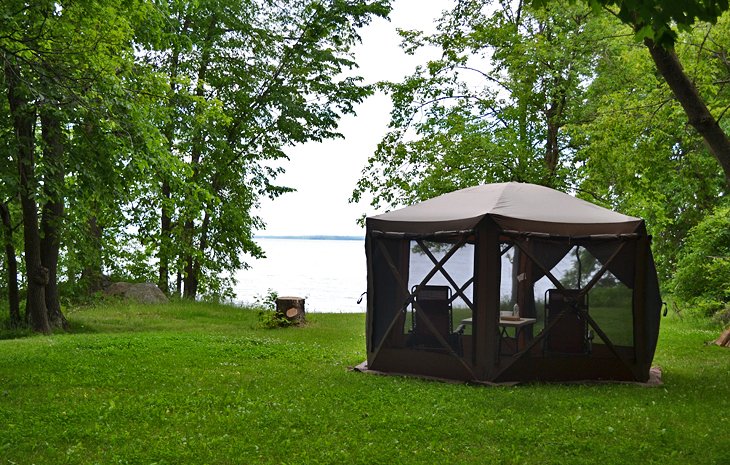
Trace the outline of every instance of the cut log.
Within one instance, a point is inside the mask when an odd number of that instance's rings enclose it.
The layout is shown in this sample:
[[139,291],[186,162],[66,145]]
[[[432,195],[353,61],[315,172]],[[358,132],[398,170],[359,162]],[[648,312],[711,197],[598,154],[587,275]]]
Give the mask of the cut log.
[[716,345],[723,347],[730,347],[730,328],[727,328],[722,334],[715,342]]
[[292,297],[278,297],[276,300],[276,313],[287,319],[289,321],[296,324],[302,324],[305,320],[305,299],[300,297]]

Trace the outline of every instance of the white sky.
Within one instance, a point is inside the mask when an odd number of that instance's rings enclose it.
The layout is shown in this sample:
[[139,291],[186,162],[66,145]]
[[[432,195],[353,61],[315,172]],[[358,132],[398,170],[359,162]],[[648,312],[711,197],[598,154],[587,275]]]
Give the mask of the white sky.
[[[277,179],[277,184],[296,188],[296,192],[286,194],[273,201],[264,200],[258,213],[267,224],[266,230],[258,233],[264,235],[364,235],[364,231],[355,222],[364,213],[375,214],[366,202],[348,205],[348,200],[367,161],[386,132],[391,106],[389,97],[379,93],[370,97],[356,108],[357,115],[342,118],[339,129],[345,138],[318,143],[308,143],[288,150],[290,161],[285,164],[286,172]],[[399,48],[400,41],[396,28],[430,30],[434,21],[452,2],[448,0],[394,0],[390,21],[377,19],[360,31],[362,42],[355,50],[360,75],[369,83],[384,80],[398,81],[412,72],[417,65],[425,62],[426,56],[410,57]]]

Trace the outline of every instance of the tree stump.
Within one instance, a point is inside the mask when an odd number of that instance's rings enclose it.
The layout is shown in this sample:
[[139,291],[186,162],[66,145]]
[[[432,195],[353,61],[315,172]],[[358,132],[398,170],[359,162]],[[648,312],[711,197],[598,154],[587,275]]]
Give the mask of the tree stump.
[[287,297],[278,297],[276,300],[276,313],[294,324],[302,324],[305,320],[305,299],[300,297],[285,296]]
[[724,347],[730,347],[730,328],[727,328],[722,334],[714,343],[719,346]]

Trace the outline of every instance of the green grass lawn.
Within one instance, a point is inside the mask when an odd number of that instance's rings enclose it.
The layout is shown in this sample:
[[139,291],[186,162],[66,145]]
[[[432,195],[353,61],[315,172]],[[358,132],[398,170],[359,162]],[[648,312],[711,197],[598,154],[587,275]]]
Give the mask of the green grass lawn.
[[201,303],[177,303],[164,306],[107,305],[68,312],[73,333],[0,340],[0,464],[205,464],[289,464],[504,463],[527,464],[730,464],[730,350],[704,344],[720,332],[704,323],[665,318],[655,363],[663,368],[665,386],[650,388],[628,385],[531,385],[493,388],[362,374],[346,370],[365,359],[363,314],[310,314],[307,327],[270,330],[260,329],[255,311]]

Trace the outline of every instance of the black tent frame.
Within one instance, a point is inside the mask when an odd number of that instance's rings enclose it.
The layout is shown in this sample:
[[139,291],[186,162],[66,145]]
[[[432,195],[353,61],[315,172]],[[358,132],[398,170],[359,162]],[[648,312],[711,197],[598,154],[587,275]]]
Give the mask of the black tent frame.
[[[537,380],[608,379],[646,381],[656,341],[654,329],[646,329],[647,319],[646,276],[654,272],[649,250],[649,238],[645,233],[581,236],[562,236],[500,230],[495,223],[487,220],[472,230],[446,231],[432,233],[384,232],[368,228],[365,245],[368,253],[368,367],[379,371],[411,373],[432,376],[489,382],[503,382]],[[525,346],[509,356],[500,353],[498,285],[500,277],[501,258],[512,246],[517,250],[552,283],[555,288],[575,300],[583,299],[609,270],[618,256],[633,251],[633,348],[617,347],[588,311],[578,306],[577,310],[608,350],[616,364],[605,358],[596,361],[592,354],[574,358],[539,356],[541,344],[570,309],[566,307],[557,317],[546,323],[541,333],[529,340]],[[615,250],[603,261],[601,267],[586,284],[578,289],[567,289],[535,255],[529,246],[532,238],[566,246],[616,243]],[[461,298],[473,315],[472,342],[463,353],[455,349],[420,308],[416,294],[439,272],[454,290],[450,300]],[[428,330],[438,342],[440,354],[413,350],[402,344],[393,343],[394,336],[409,307],[416,309]],[[467,243],[474,245],[474,274],[460,286],[444,267],[453,255]],[[374,256],[376,252],[386,264],[396,288],[391,295],[401,296],[395,312],[379,314],[378,286],[389,279],[375,272]],[[400,264],[412,240],[432,263],[432,268],[416,286],[408,288],[408,267]],[[425,242],[450,243],[450,248],[439,260]],[[384,316],[387,323],[385,331],[376,332],[374,321]],[[473,286],[473,299],[467,293],[468,286]],[[627,252],[626,244],[633,244]]]

